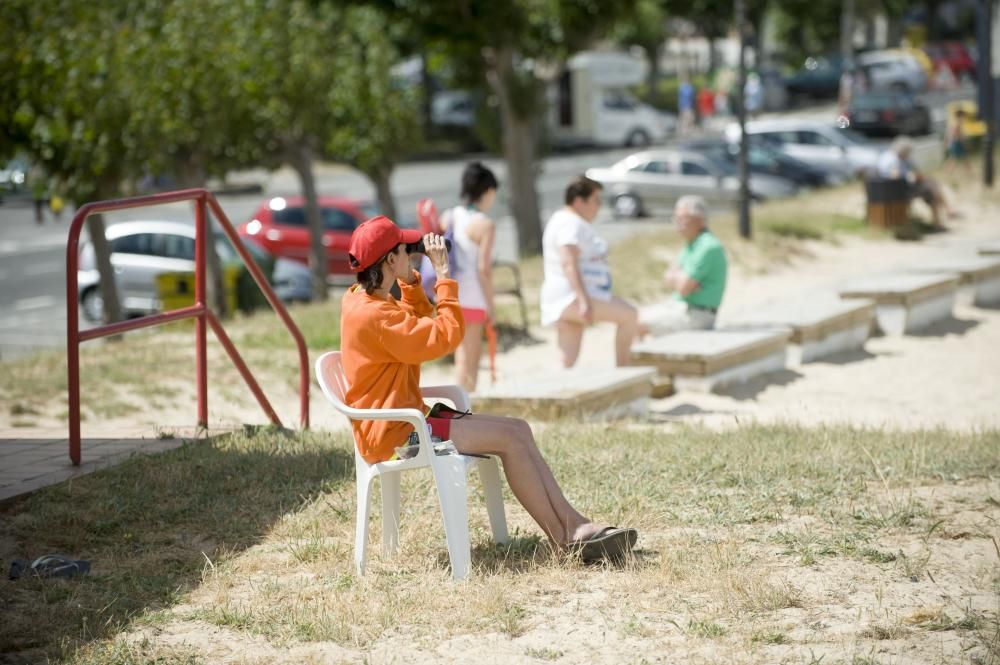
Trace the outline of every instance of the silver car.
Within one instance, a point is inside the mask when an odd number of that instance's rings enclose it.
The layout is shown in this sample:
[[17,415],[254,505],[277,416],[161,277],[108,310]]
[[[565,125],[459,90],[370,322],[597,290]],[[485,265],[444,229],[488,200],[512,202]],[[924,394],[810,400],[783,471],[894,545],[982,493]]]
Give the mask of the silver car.
[[[157,277],[166,272],[194,272],[195,234],[194,225],[165,221],[129,221],[108,227],[105,234],[112,251],[111,262],[116,274],[116,282],[123,316],[136,316],[159,312],[160,306]],[[313,295],[311,274],[307,266],[295,261],[274,257],[246,238],[243,244],[267,276],[278,297],[286,302],[311,300]],[[103,319],[103,305],[93,244],[86,242],[81,244],[78,272],[78,298],[85,318],[95,322]],[[222,263],[242,262],[226,236],[216,233],[216,250]]]
[[[606,197],[617,217],[638,217],[657,208],[671,208],[680,196],[688,194],[700,195],[711,202],[735,202],[739,195],[738,172],[729,165],[720,163],[694,151],[672,150],[654,150],[632,154],[608,168],[587,169],[586,176],[603,184]],[[797,193],[797,185],[783,178],[754,173],[750,180],[750,193],[754,201],[791,196]]]
[[[804,162],[829,169],[842,171],[851,175],[858,175],[865,170],[875,168],[881,151],[863,136],[851,130],[838,128],[831,124],[804,119],[784,118],[750,122],[745,126],[749,136],[758,137],[788,155]],[[739,140],[739,126],[733,122],[726,128],[726,136],[730,141]]]

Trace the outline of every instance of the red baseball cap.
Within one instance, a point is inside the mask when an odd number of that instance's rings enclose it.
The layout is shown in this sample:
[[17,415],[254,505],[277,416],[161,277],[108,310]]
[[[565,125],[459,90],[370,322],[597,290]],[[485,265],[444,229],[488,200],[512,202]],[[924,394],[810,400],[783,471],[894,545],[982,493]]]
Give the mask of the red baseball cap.
[[358,226],[352,233],[349,250],[349,262],[352,272],[359,272],[371,266],[401,243],[416,243],[422,238],[421,231],[413,229],[402,229],[386,216],[378,216],[367,220]]

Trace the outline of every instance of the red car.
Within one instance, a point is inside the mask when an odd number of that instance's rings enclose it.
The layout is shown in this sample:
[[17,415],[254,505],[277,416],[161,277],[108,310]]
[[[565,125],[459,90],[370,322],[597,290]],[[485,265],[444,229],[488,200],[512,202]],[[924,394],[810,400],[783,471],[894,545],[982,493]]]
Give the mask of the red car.
[[[308,263],[310,252],[310,236],[306,221],[304,198],[300,196],[290,197],[276,197],[263,202],[250,220],[240,225],[237,230],[241,236],[249,237],[273,255]],[[348,262],[348,252],[351,235],[355,227],[365,220],[380,213],[372,203],[346,198],[320,196],[319,202],[324,228],[323,243],[326,247],[328,263],[327,272],[333,275],[351,275]]]
[[942,63],[948,66],[956,78],[960,80],[964,78],[976,79],[976,63],[962,43],[953,41],[951,42],[943,42],[929,45],[924,49],[932,61],[936,72]]

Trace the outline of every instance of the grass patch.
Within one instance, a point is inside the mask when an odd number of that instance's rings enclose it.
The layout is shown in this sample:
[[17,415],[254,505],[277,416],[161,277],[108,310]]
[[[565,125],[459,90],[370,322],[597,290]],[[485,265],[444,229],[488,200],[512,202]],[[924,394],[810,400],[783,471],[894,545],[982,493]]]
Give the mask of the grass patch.
[[[630,639],[647,639],[681,625],[688,635],[711,639],[743,634],[752,642],[779,643],[754,633],[743,619],[748,613],[772,621],[786,608],[808,607],[811,600],[773,571],[745,536],[793,513],[819,520],[814,530],[833,533],[825,546],[776,523],[788,546],[830,547],[830,556],[856,557],[859,549],[836,544],[847,527],[859,544],[887,531],[926,534],[926,526],[890,520],[856,523],[855,513],[877,514],[886,500],[878,472],[862,448],[882,467],[897,469],[889,489],[921,479],[958,478],[1000,473],[997,431],[966,434],[752,426],[721,433],[702,428],[678,428],[666,436],[659,426],[561,425],[542,429],[539,442],[570,497],[586,497],[580,508],[610,522],[638,526],[645,555],[619,571],[591,570],[553,555],[536,527],[507,495],[513,542],[501,548],[491,544],[485,512],[474,497],[470,502],[474,573],[469,582],[451,587],[433,484],[429,474],[404,475],[400,555],[390,560],[378,555],[376,521],[368,576],[352,575],[354,516],[353,462],[348,436],[319,433],[292,435],[266,429],[191,444],[157,456],[133,458],[119,466],[45,489],[9,509],[0,522],[0,542],[14,543],[8,554],[24,559],[53,550],[93,561],[93,575],[68,582],[25,580],[0,586],[0,598],[10,618],[0,624],[0,650],[36,660],[60,656],[94,663],[143,662],[134,642],[122,642],[123,633],[141,626],[200,621],[276,643],[333,641],[347,648],[367,649],[389,635],[503,634],[512,639],[544,627],[547,608],[562,606],[573,612],[600,612],[604,627]],[[704,598],[679,621],[663,614],[663,607],[679,607],[695,596]],[[187,652],[149,652],[151,662],[189,662]],[[620,592],[594,597],[587,592],[609,574]]]

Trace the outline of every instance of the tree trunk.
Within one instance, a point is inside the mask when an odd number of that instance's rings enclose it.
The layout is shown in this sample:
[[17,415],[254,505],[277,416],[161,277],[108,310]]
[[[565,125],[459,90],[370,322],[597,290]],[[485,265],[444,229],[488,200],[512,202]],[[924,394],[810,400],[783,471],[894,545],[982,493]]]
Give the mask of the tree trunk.
[[[111,250],[105,234],[105,226],[102,214],[92,214],[87,219],[87,229],[95,254],[95,259],[100,279],[99,286],[103,301],[104,317],[105,323],[113,323],[121,320],[121,310],[116,283],[114,277],[115,273],[111,261]],[[121,339],[117,335],[114,339]]]
[[377,198],[380,210],[385,215],[391,219],[398,222],[397,211],[391,189],[390,181],[392,170],[391,168],[379,168],[369,175],[375,185]]
[[510,200],[511,212],[515,219],[518,235],[518,248],[521,257],[537,255],[541,252],[541,224],[537,191],[535,187],[536,173],[536,144],[534,131],[534,118],[520,116],[515,108],[510,87],[513,83],[513,51],[508,47],[503,47],[495,52],[483,53],[487,64],[486,74],[489,85],[498,98],[502,123],[503,137],[502,143],[511,195]]
[[659,97],[659,93],[658,84],[661,77],[660,64],[660,55],[662,47],[662,43],[653,46],[645,48],[649,62],[649,67],[647,75],[647,101],[651,106],[658,107]]
[[310,265],[313,275],[314,296],[320,301],[327,300],[327,274],[328,262],[326,250],[323,240],[324,230],[319,206],[313,169],[313,157],[311,147],[301,143],[289,147],[289,158],[292,167],[300,178],[305,204],[306,221],[310,234]]

